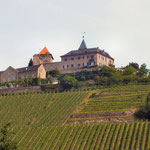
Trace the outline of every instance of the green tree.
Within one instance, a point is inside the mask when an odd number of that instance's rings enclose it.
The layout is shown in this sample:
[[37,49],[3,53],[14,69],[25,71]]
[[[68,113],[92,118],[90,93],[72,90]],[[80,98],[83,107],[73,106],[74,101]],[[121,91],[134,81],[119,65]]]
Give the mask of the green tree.
[[75,77],[69,76],[66,76],[62,77],[59,81],[60,85],[63,89],[64,90],[68,90],[74,87],[75,88],[79,87],[78,86],[78,80],[75,79]]
[[139,71],[137,73],[138,76],[143,77],[141,76],[146,76],[147,75],[149,71],[146,67],[146,64],[142,64],[140,67]]
[[31,58],[28,64],[28,67],[33,66],[33,62],[32,58]]
[[149,92],[146,99],[146,104],[148,105],[150,102],[150,92]]
[[60,71],[58,69],[54,69],[46,73],[47,77],[49,76],[49,75],[53,77],[58,77],[56,76],[60,75]]
[[30,85],[32,85],[33,79],[31,78],[26,78],[25,77],[24,82],[27,87]]
[[131,66],[135,68],[137,70],[139,70],[139,64],[134,62],[132,62],[128,64],[130,65],[128,66]]
[[123,75],[130,75],[134,74],[137,70],[133,67],[131,66],[127,66],[123,71]]
[[10,134],[8,130],[8,129],[10,125],[10,123],[7,124],[1,129],[0,134],[0,150],[16,150],[17,148],[17,147],[16,143],[12,142],[9,137],[9,133]]
[[104,65],[104,66],[101,67],[100,74],[101,76],[105,76],[109,77],[113,74],[112,73],[116,71],[114,68],[110,67]]

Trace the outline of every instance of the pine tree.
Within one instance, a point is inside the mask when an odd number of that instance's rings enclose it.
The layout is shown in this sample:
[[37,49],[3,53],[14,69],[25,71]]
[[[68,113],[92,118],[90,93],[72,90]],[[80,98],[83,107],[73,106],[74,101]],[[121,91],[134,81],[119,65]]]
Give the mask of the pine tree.
[[33,62],[32,57],[29,62],[28,67],[31,66],[33,66]]

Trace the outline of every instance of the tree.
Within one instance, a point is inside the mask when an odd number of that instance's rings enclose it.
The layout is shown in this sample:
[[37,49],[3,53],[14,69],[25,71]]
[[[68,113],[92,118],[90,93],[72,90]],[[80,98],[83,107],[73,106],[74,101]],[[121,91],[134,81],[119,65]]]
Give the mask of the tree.
[[0,133],[0,150],[16,150],[17,148],[17,147],[16,143],[12,142],[9,137],[9,135],[8,137],[9,133],[8,129],[10,125],[10,123],[6,124],[1,130]]
[[129,66],[131,66],[137,70],[139,70],[139,64],[134,62],[129,63]]
[[137,73],[138,76],[143,77],[141,76],[146,76],[147,75],[149,71],[146,67],[146,64],[142,64],[140,67],[139,71]]
[[75,88],[79,87],[78,86],[78,80],[75,79],[75,77],[69,76],[65,76],[61,78],[59,82],[60,82],[60,84],[63,89],[64,90],[68,90],[74,87]]
[[28,64],[28,67],[33,66],[33,62],[32,58],[31,58]]
[[32,85],[33,79],[31,78],[26,78],[25,77],[24,82],[27,87],[30,85]]
[[137,71],[134,67],[130,66],[127,66],[123,71],[123,75],[131,75]]
[[150,102],[150,92],[149,92],[146,99],[146,104],[148,105]]
[[60,75],[60,71],[58,69],[54,69],[48,72],[47,73],[47,78],[49,75],[53,77],[58,77],[56,76]]
[[116,71],[114,68],[105,66],[102,66],[100,71],[100,75],[104,77],[105,76],[109,77],[113,74],[112,73]]

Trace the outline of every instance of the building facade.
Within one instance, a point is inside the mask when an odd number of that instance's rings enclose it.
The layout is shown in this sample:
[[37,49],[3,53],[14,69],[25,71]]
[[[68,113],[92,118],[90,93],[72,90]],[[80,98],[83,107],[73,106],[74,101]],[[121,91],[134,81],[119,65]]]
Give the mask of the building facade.
[[59,69],[62,74],[66,73],[70,73],[79,72],[85,70],[91,70],[95,67],[106,65],[107,66],[114,66],[114,60],[108,53],[103,50],[99,49],[98,47],[92,48],[87,48],[84,38],[80,46],[77,50],[73,50],[62,56],[61,57],[61,61],[59,62],[53,62],[54,59],[52,55],[45,46],[40,53],[34,55],[33,58],[33,66],[16,69],[12,67],[8,67],[5,71],[0,72],[0,82],[3,82],[27,78],[35,78],[39,77],[45,79],[46,77],[46,72],[50,71],[54,69]]
[[96,66],[104,66],[102,65],[110,66],[114,66],[114,60],[108,53],[103,50],[99,49],[98,47],[94,48],[87,48],[86,44],[84,40],[84,38],[78,50],[74,50],[62,56],[61,57],[61,61],[63,66],[61,67],[65,70],[74,70],[83,69],[88,68],[86,69]]
[[35,78],[39,77],[43,79],[47,78],[46,77],[46,72],[44,67],[41,63],[41,65],[37,65],[33,66],[20,68],[16,69],[10,66],[11,67],[9,67],[4,71],[0,72],[0,82],[8,82],[17,80],[21,79],[30,78]]

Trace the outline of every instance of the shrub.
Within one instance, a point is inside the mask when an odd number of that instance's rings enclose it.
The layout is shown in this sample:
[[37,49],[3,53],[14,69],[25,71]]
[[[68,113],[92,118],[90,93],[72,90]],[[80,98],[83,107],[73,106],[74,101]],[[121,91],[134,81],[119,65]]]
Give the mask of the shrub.
[[68,90],[74,87],[75,88],[79,87],[78,86],[78,82],[75,78],[75,77],[70,76],[66,76],[62,78],[61,78],[59,82],[61,87],[62,87],[63,90]]
[[135,118],[139,119],[150,120],[150,104],[142,106],[141,106],[137,112],[136,111],[134,115],[135,117]]

